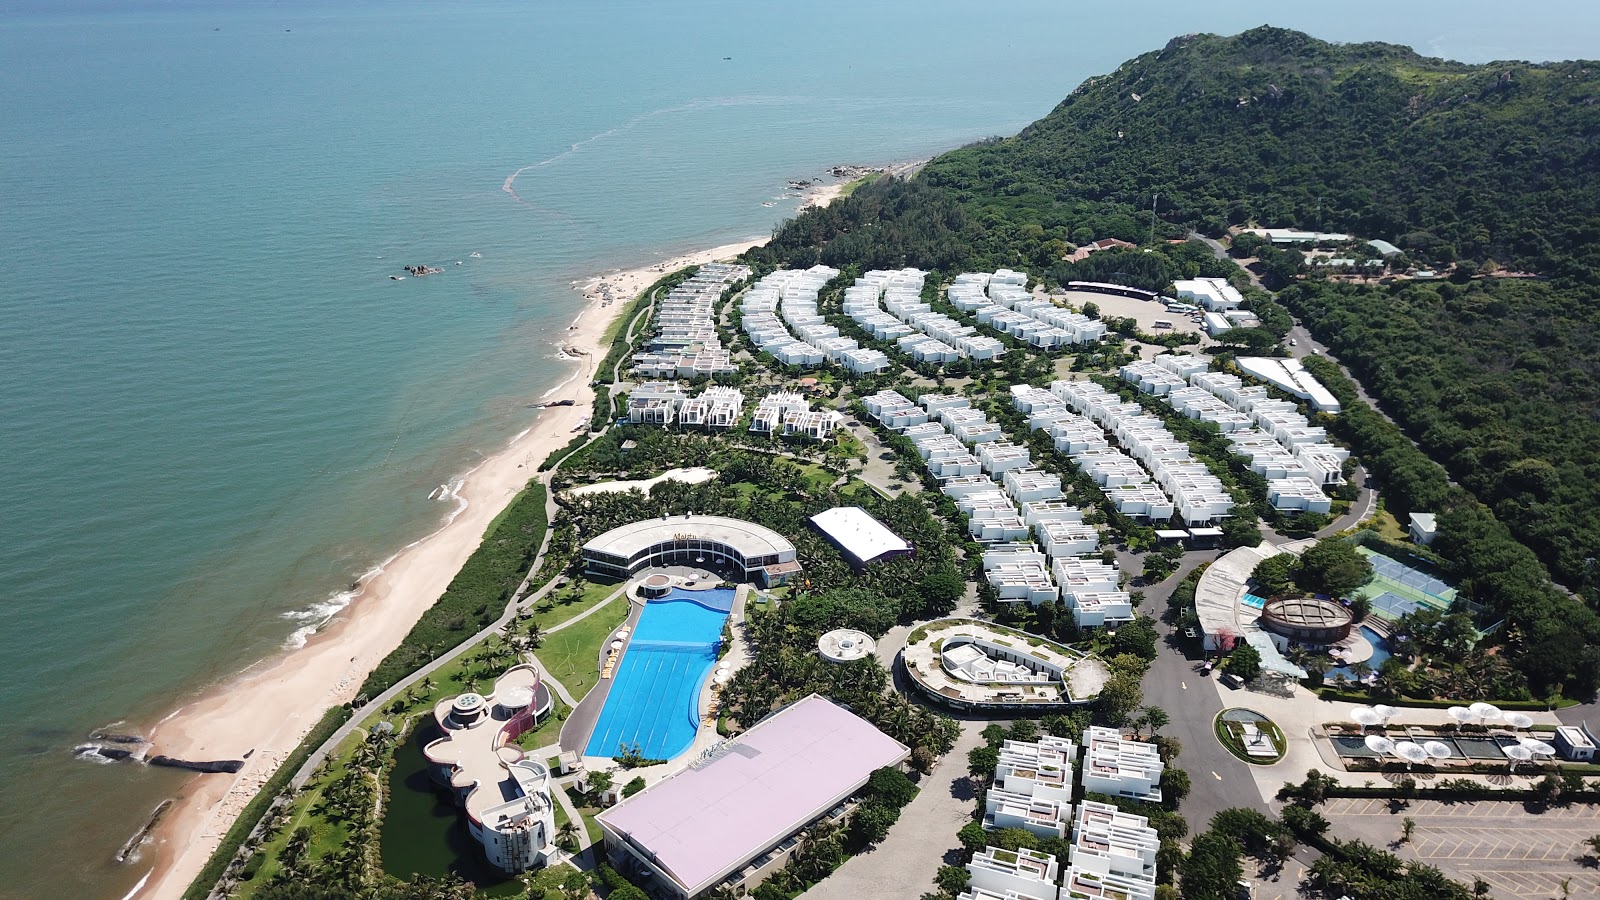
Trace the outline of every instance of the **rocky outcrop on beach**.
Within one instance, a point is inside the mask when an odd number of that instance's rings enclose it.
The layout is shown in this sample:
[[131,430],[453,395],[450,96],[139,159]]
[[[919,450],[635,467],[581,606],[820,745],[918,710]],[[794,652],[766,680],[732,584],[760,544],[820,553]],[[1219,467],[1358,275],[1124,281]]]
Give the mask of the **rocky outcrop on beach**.
[[97,730],[89,735],[90,740],[109,742],[119,744],[143,744],[148,743],[147,739],[140,735],[101,731]]
[[137,756],[135,751],[117,747],[110,747],[100,744],[88,743],[79,745],[73,748],[73,753],[75,757],[92,761],[122,761]]
[[237,773],[244,767],[244,760],[196,761],[190,761],[178,759],[162,755],[158,755],[147,759],[148,765],[181,769],[204,773]]
[[829,174],[835,178],[852,180],[874,174],[881,174],[890,170],[887,166],[835,165],[829,168]]

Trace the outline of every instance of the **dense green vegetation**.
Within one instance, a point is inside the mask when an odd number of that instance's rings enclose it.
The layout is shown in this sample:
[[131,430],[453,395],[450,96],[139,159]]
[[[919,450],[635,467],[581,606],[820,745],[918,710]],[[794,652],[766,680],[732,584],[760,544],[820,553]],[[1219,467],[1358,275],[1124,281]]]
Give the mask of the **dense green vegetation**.
[[200,872],[184,893],[184,900],[203,900],[222,876],[258,823],[279,803],[280,797],[294,775],[316,749],[322,745],[351,715],[350,709],[341,706],[327,710],[302,741],[260,788],[235,820]]
[[1319,339],[1325,342],[1405,431],[1539,555],[1563,581],[1574,587],[1594,585],[1593,557],[1600,555],[1600,457],[1593,452],[1600,438],[1600,284],[1585,288],[1522,280],[1481,279],[1465,285],[1434,283],[1374,288],[1308,282],[1284,293],[1284,299]]
[[[656,485],[647,496],[637,492],[592,494],[570,499],[565,517],[582,519],[586,533],[595,534],[642,517],[695,513],[736,517],[772,528],[794,542],[805,573],[802,590],[818,594],[859,587],[873,596],[861,600],[863,615],[872,602],[887,601],[881,614],[891,619],[933,617],[950,611],[963,590],[953,551],[960,543],[914,494],[886,498],[857,481],[838,484],[839,472],[764,452],[735,448],[719,438],[695,434],[676,434],[657,428],[623,428],[610,433],[570,461],[565,471],[578,476],[594,471],[640,473],[687,465],[707,465],[720,472],[717,480],[695,485],[672,481]],[[882,561],[857,574],[830,543],[807,523],[810,516],[838,505],[860,505],[914,545],[915,557]],[[618,449],[619,440],[634,439],[639,444],[624,456]]]
[[1299,841],[1311,844],[1323,853],[1309,869],[1308,880],[1326,896],[1348,896],[1356,900],[1445,900],[1472,896],[1464,886],[1448,879],[1437,869],[1418,862],[1407,862],[1392,854],[1359,841],[1343,842],[1326,836],[1328,821],[1307,806],[1290,805],[1277,821],[1253,809],[1237,808],[1224,810],[1213,816],[1208,830],[1196,836],[1181,866],[1181,896],[1186,900],[1227,900],[1237,895],[1237,884],[1242,874],[1242,858],[1247,855],[1259,860],[1266,871],[1282,871]]
[[1233,37],[1186,35],[1081,85],[1050,114],[1015,136],[942,156],[926,168],[923,178],[950,193],[970,217],[999,220],[1019,238],[1037,224],[1045,241],[1064,234],[1075,243],[1107,236],[1142,242],[1149,235],[1151,196],[1158,194],[1156,231],[1172,236],[1192,228],[1218,235],[1227,224],[1301,225],[1389,239],[1423,262],[1496,259],[1520,268],[1595,273],[1600,215],[1600,164],[1589,143],[1600,120],[1600,72],[1583,63],[1467,65],[1419,56],[1407,48],[1381,43],[1334,45],[1291,31],[1263,26]]
[[401,644],[375,668],[363,684],[361,693],[368,697],[376,696],[421,666],[443,654],[498,619],[512,595],[525,576],[544,539],[547,524],[545,507],[546,491],[542,484],[531,481],[494,523],[480,546],[469,558],[436,603],[426,611]]
[[1600,684],[1600,619],[1582,600],[1551,584],[1547,568],[1528,547],[1514,539],[1509,529],[1469,492],[1450,483],[1446,470],[1414,445],[1401,430],[1359,399],[1354,384],[1329,362],[1313,357],[1306,364],[1340,401],[1344,411],[1330,424],[1334,435],[1348,442],[1381,484],[1391,510],[1438,511],[1441,533],[1433,548],[1450,561],[1446,574],[1458,586],[1458,595],[1486,607],[1489,619],[1505,621],[1505,629],[1496,635],[1534,693],[1543,696],[1562,688],[1568,696],[1588,698]]
[[1013,265],[1044,271],[1056,265],[1067,246],[1105,237],[1142,242],[1196,230],[1215,235],[1244,222],[1340,230],[1394,241],[1415,261],[1441,265],[1462,259],[1595,279],[1600,268],[1600,163],[1589,141],[1600,121],[1600,70],[1584,63],[1468,65],[1419,56],[1407,48],[1381,43],[1334,45],[1291,31],[1263,26],[1233,37],[1187,35],[1082,84],[1049,115],[1010,138],[986,141],[936,158],[915,180],[879,179],[825,209],[808,213],[781,228],[762,258],[888,265]]
[[[1049,115],[1010,138],[986,141],[940,156],[910,181],[885,178],[781,226],[771,244],[751,256],[762,264],[917,265],[941,273],[1009,265],[1046,282],[1110,280],[1160,291],[1176,277],[1242,275],[1195,243],[1165,244],[1194,230],[1217,237],[1240,225],[1315,228],[1389,240],[1405,251],[1385,268],[1415,264],[1449,269],[1451,281],[1359,287],[1304,275],[1303,256],[1241,235],[1233,255],[1260,257],[1256,270],[1355,373],[1402,428],[1350,400],[1332,428],[1357,450],[1395,513],[1441,512],[1440,554],[1450,559],[1463,596],[1487,610],[1482,626],[1506,620],[1495,637],[1535,691],[1588,696],[1600,683],[1600,621],[1588,606],[1551,584],[1549,574],[1580,593],[1600,586],[1600,473],[1591,449],[1600,441],[1600,330],[1600,159],[1591,148],[1600,124],[1600,66],[1584,63],[1464,65],[1381,43],[1336,45],[1265,26],[1233,37],[1187,35],[1082,84]],[[1224,335],[1227,343],[1258,352],[1288,329],[1288,313],[1261,290],[1249,291],[1264,327]],[[1143,248],[1102,250],[1075,264],[1062,261],[1066,248],[1104,237],[1147,243]],[[1505,269],[1537,272],[1549,280],[1484,277]],[[1375,252],[1356,244],[1358,259]]]

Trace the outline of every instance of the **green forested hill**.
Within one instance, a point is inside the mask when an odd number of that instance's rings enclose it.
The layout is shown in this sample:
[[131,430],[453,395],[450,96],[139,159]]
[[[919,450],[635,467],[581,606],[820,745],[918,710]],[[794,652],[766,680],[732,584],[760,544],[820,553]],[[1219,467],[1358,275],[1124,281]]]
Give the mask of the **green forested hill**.
[[1145,240],[1151,195],[1159,193],[1158,220],[1217,233],[1227,224],[1298,225],[1389,239],[1436,263],[1459,257],[1555,273],[1555,267],[1575,264],[1597,274],[1600,258],[1600,63],[1469,65],[1421,57],[1409,49],[1382,43],[1333,45],[1290,30],[1259,28],[1233,37],[1198,35],[1179,38],[1079,87],[1051,113],[1015,137],[962,149],[933,161],[924,174],[931,185],[948,188],[980,220],[985,209],[1003,210],[1007,219],[1077,227],[1078,219],[1098,223],[1093,236]]
[[1464,64],[1422,57],[1407,48],[1381,43],[1335,45],[1289,30],[1262,27],[1231,37],[1191,34],[1082,84],[1052,112],[1014,137],[987,141],[941,155],[911,183],[886,179],[780,228],[768,257],[842,259],[872,264],[910,263],[936,268],[967,261],[1048,267],[1062,243],[1113,237],[1142,242],[1149,237],[1151,196],[1158,193],[1156,236],[1181,236],[1191,228],[1216,235],[1229,223],[1340,230],[1396,242],[1418,260],[1440,264],[1463,259],[1600,282],[1600,62]]

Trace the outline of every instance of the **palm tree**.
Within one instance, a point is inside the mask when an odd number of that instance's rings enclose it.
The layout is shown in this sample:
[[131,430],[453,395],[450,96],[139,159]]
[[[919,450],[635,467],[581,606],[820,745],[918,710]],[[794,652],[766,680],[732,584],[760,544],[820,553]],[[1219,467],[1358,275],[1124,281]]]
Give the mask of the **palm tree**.
[[569,819],[562,823],[557,830],[557,844],[571,850],[576,848],[577,828],[572,821]]
[[1170,722],[1170,718],[1164,709],[1156,706],[1145,707],[1142,718],[1143,724],[1149,727],[1153,737],[1159,730]]

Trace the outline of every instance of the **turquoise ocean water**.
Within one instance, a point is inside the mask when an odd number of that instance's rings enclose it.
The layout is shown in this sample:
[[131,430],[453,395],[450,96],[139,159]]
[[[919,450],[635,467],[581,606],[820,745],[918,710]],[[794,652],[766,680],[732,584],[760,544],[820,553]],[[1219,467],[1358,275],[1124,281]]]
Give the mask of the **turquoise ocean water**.
[[[533,420],[525,405],[567,375],[553,342],[581,305],[571,280],[765,232],[796,203],[777,199],[786,179],[818,176],[828,165],[910,159],[1018,127],[1043,114],[1081,80],[1184,31],[1234,31],[1257,24],[1263,10],[1207,10],[1171,2],[1101,7],[1036,0],[900,3],[639,2],[551,3],[0,3],[0,473],[7,503],[0,532],[0,896],[121,897],[149,865],[113,863],[116,848],[182,780],[170,773],[73,760],[69,750],[97,725],[150,722],[208,685],[279,649],[355,577],[438,524],[449,508],[426,497]],[[1490,3],[1362,4],[1283,10],[1280,22],[1339,40],[1385,38],[1465,60],[1579,55],[1596,45],[1595,13],[1582,3],[1551,3],[1511,21]],[[436,278],[391,282],[402,263],[447,264]],[[501,185],[520,168],[513,198]]]

